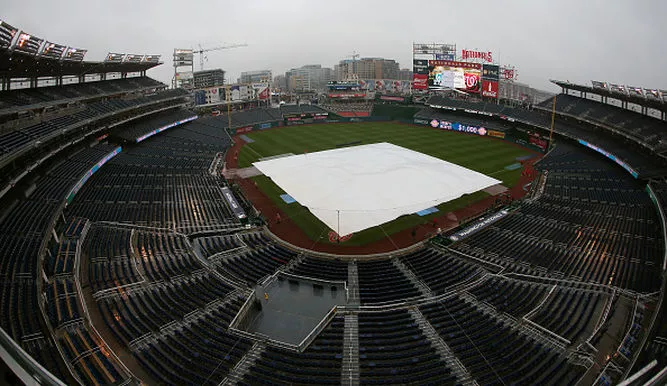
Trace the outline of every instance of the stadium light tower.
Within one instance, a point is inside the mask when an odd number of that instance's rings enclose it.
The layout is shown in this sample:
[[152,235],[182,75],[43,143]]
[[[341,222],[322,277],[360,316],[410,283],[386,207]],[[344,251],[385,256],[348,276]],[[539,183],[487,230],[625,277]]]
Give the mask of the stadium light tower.
[[199,50],[194,50],[194,53],[198,53],[199,54],[200,64],[200,71],[204,69],[204,53],[212,51],[215,51],[236,48],[243,47],[247,47],[248,45],[244,43],[240,43],[242,44],[233,44],[221,46],[210,48],[205,48],[207,49],[202,48],[201,43],[199,46]]

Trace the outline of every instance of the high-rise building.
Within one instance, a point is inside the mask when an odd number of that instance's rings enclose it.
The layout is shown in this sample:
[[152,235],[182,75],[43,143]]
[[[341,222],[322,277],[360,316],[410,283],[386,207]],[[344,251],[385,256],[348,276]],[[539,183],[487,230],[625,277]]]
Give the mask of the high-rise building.
[[272,86],[274,89],[278,89],[282,91],[286,91],[287,90],[287,86],[286,77],[283,73],[274,77]]
[[413,79],[413,71],[410,69],[400,69],[398,74],[398,78],[396,79],[401,80],[412,81]]
[[197,89],[212,87],[220,86],[225,84],[225,77],[224,79],[225,72],[221,69],[214,69],[210,70],[206,70],[194,72],[193,76],[194,80],[194,87]]
[[346,59],[339,62],[339,64],[334,67],[335,76],[337,80],[344,80],[350,77],[354,74],[358,79],[399,79],[399,65],[394,59],[374,58],[362,58],[357,60]]
[[332,69],[323,67],[320,65],[306,65],[299,68],[295,68],[290,70],[285,73],[285,80],[288,91],[306,91],[323,90],[326,88],[326,84],[332,79]]
[[238,83],[246,84],[257,83],[268,83],[272,81],[272,70],[259,70],[257,71],[252,71],[242,72],[240,77]]

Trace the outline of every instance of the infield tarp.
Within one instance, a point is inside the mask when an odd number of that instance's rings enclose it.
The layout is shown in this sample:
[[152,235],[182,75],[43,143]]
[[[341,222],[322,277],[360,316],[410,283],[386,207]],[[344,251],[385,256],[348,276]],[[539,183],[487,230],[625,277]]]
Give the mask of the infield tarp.
[[309,209],[312,213],[338,234],[346,235],[388,222],[400,216],[417,212],[500,183],[500,181],[461,166],[427,155],[388,143],[371,144],[316,152],[257,162],[252,164],[298,202]]

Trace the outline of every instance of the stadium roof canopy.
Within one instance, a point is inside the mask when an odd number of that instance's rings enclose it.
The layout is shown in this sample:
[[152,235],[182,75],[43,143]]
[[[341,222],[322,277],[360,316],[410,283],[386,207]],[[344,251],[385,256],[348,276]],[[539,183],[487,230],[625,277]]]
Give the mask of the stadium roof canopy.
[[121,73],[142,72],[161,64],[153,62],[100,62],[60,60],[37,56],[21,52],[4,49],[0,49],[0,78],[10,79],[15,78],[42,77],[77,76],[88,74],[94,74],[120,72]]
[[593,82],[593,86],[588,86],[575,84],[565,81],[551,80],[551,82],[564,89],[588,93],[612,98],[665,112],[667,112],[667,101],[663,98],[667,98],[667,91],[651,90],[620,85],[612,85],[602,82]]

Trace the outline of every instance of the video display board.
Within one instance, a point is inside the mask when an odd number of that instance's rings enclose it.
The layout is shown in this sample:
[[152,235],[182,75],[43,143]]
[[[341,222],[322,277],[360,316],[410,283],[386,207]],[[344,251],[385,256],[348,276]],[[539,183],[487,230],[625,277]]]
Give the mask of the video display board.
[[482,65],[478,63],[471,63],[455,61],[441,60],[429,60],[428,65],[429,72],[428,79],[428,89],[457,89],[472,93],[479,93],[480,91],[482,69]]

